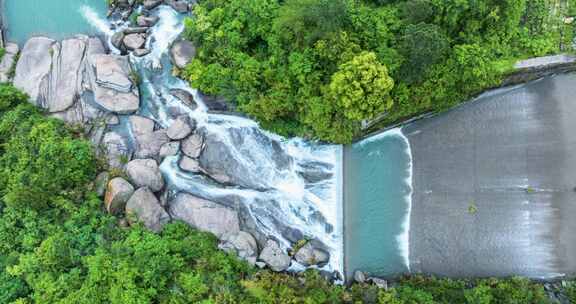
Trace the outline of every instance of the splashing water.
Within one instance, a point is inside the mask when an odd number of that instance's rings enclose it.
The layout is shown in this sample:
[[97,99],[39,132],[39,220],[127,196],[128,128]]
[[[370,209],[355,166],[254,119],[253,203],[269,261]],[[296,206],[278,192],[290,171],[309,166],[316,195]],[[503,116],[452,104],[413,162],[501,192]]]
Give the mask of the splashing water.
[[[256,122],[239,116],[210,113],[197,90],[190,88],[186,82],[172,75],[168,48],[184,31],[183,17],[168,6],[162,5],[153,12],[161,19],[151,30],[146,46],[151,50],[150,54],[140,58],[131,55],[131,62],[142,78],[140,89],[142,104],[138,114],[151,118],[164,127],[168,127],[175,118],[174,112],[186,114],[197,121],[197,126],[213,144],[223,147],[227,158],[242,169],[243,185],[233,187],[220,185],[202,175],[189,174],[179,169],[178,164],[179,156],[167,157],[160,166],[171,190],[188,192],[198,196],[240,209],[254,224],[261,234],[278,239],[285,249],[297,240],[289,239],[290,231],[299,230],[303,237],[315,238],[325,245],[330,254],[330,261],[322,270],[343,272],[342,256],[343,250],[341,216],[341,168],[342,146],[316,145],[300,139],[286,139],[260,129]],[[193,95],[198,106],[194,111],[169,93],[171,89],[185,90]],[[100,19],[88,9],[83,9],[83,15],[108,36],[113,35],[106,20]],[[301,270],[304,266],[293,263],[292,270]]]
[[91,26],[107,36],[112,36],[113,32],[110,28],[110,24],[106,20],[101,18],[95,10],[91,7],[87,5],[82,5],[79,10],[83,17],[89,22]]

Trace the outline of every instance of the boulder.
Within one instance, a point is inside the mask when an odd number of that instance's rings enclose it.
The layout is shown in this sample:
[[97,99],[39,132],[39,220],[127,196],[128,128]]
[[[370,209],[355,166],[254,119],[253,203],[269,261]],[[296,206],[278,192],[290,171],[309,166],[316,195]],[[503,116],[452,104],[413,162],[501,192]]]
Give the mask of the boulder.
[[119,134],[115,132],[107,132],[104,136],[102,143],[107,161],[109,167],[118,169],[122,168],[129,159],[130,153],[129,149],[124,137]]
[[238,213],[233,210],[222,206],[218,204],[186,193],[179,193],[169,204],[169,213],[173,219],[182,220],[194,228],[212,233],[219,238],[226,234],[235,234],[240,231]]
[[237,232],[239,233],[231,234],[226,234],[222,236],[219,248],[229,253],[232,253],[236,255],[240,258],[248,261],[252,264],[254,264],[256,260],[258,253],[258,248],[257,243],[255,239],[250,233],[242,231]]
[[125,34],[123,31],[119,31],[115,33],[114,33],[111,38],[111,42],[114,47],[120,51],[122,55],[125,55],[127,52],[126,46],[125,46],[123,41],[125,36]]
[[162,145],[159,154],[160,159],[163,159],[169,156],[172,156],[177,155],[180,149],[180,142],[175,141],[173,142],[169,142]]
[[366,277],[364,273],[362,271],[356,270],[354,273],[353,277],[356,282],[359,283],[365,283],[366,281]]
[[167,130],[167,135],[170,139],[175,140],[181,140],[187,137],[191,134],[195,127],[194,121],[190,119],[190,117],[186,115],[182,115],[177,118]]
[[95,191],[99,197],[101,197],[105,195],[108,184],[110,180],[110,174],[107,172],[102,172],[96,177],[95,184]]
[[218,97],[207,95],[200,93],[200,97],[201,97],[208,110],[218,112],[224,112],[234,110],[229,107],[229,103],[222,97]]
[[168,92],[173,96],[181,101],[191,109],[194,110],[198,107],[193,95],[187,91],[186,90],[178,89],[172,89]]
[[129,182],[124,179],[120,177],[116,177],[109,182],[104,200],[107,211],[111,214],[117,214],[124,210],[126,203],[130,198],[134,192],[134,188]]
[[147,16],[141,15],[137,17],[136,22],[138,26],[143,27],[150,27],[154,26],[159,20],[159,17],[155,16]]
[[199,164],[198,160],[191,158],[187,156],[183,155],[180,160],[178,164],[180,168],[184,171],[194,173],[198,173],[202,172],[202,169]]
[[38,101],[40,84],[47,79],[53,63],[52,60],[53,46],[56,42],[51,39],[43,37],[35,37],[28,40],[25,44],[21,52],[20,57],[16,66],[15,75],[13,83],[15,87],[20,89],[28,95],[34,104],[39,105]]
[[330,255],[325,251],[321,249],[314,248],[312,244],[309,242],[301,247],[296,253],[294,257],[297,262],[307,267],[309,266],[316,265],[322,266],[326,264],[329,260]]
[[155,8],[161,4],[162,4],[163,0],[144,0],[143,3],[145,9],[150,10],[151,10]]
[[145,187],[139,189],[131,196],[126,205],[125,210],[129,220],[133,222],[134,218],[141,222],[149,229],[155,232],[160,232],[165,225],[170,222],[170,217],[167,212],[163,209],[158,200],[151,190]]
[[155,122],[151,119],[142,116],[136,115],[130,115],[129,120],[130,128],[132,133],[136,138],[143,135],[153,132],[155,127]]
[[10,75],[13,67],[16,63],[16,57],[19,51],[19,47],[18,44],[12,43],[7,43],[5,46],[5,53],[0,62],[0,83],[10,82],[12,75]]
[[160,191],[164,186],[164,180],[157,163],[155,159],[136,159],[129,162],[126,166],[126,172],[130,181],[137,187],[148,187],[151,191],[156,192]]
[[129,34],[124,37],[123,42],[127,49],[132,51],[138,49],[143,48],[146,42],[146,35],[144,34],[140,34],[134,33],[136,34]]
[[263,261],[267,265],[274,271],[279,272],[283,271],[289,268],[291,261],[290,257],[281,249],[278,243],[274,240],[268,240],[262,251],[259,256],[259,260]]
[[195,57],[196,53],[196,49],[192,42],[185,40],[179,40],[174,43],[171,48],[170,52],[173,63],[179,68],[181,69],[185,68],[188,63]]
[[375,278],[377,277],[372,277],[368,279],[368,280],[378,287],[378,288],[388,290],[388,283],[385,279]]
[[137,49],[133,51],[133,55],[137,57],[142,57],[147,55],[151,53],[152,52],[148,49],[140,48],[142,49]]
[[201,134],[197,133],[194,133],[182,141],[181,148],[183,153],[189,157],[194,158],[198,158],[201,154],[204,147],[204,138]]
[[186,0],[166,0],[166,4],[170,6],[176,11],[179,13],[187,13],[189,10],[189,6]]
[[139,94],[136,86],[130,76],[132,72],[127,56],[96,54],[90,58],[94,72],[94,79],[95,83],[94,94],[94,98],[96,103],[106,110],[112,112],[119,114],[130,114],[136,112],[139,108]]
[[171,141],[166,134],[166,130],[162,129],[154,132],[144,134],[136,137],[136,147],[135,158],[150,158],[157,159],[159,158],[160,150],[162,146]]

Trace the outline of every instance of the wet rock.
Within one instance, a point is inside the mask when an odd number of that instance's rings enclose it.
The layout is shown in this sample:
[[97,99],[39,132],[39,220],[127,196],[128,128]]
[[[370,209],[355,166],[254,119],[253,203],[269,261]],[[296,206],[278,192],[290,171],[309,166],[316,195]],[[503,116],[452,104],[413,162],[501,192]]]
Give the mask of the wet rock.
[[192,42],[185,40],[179,40],[172,45],[170,52],[173,63],[179,68],[185,68],[188,63],[195,57],[196,53],[196,49]]
[[94,98],[96,103],[108,111],[120,114],[130,114],[139,110],[139,95],[135,85],[130,77],[132,72],[128,58],[124,56],[96,54],[91,57],[92,66],[94,70],[95,78]]
[[135,158],[147,158],[158,159],[161,147],[170,141],[166,134],[166,130],[162,129],[151,133],[144,134],[140,136],[136,137],[136,146]]
[[230,108],[228,103],[224,98],[220,97],[211,96],[203,94],[201,94],[202,99],[204,102],[209,111],[220,112],[232,111],[233,109]]
[[145,16],[141,15],[137,17],[136,22],[138,26],[143,27],[151,27],[155,25],[159,20],[160,19],[156,16]]
[[144,47],[146,40],[146,36],[143,34],[129,34],[124,37],[123,42],[127,49],[132,51]]
[[134,192],[134,188],[129,182],[124,179],[120,177],[116,177],[109,182],[104,200],[107,211],[111,214],[117,214],[123,211],[125,207],[126,203],[130,198]]
[[52,47],[56,42],[51,39],[43,37],[35,37],[30,39],[25,43],[16,67],[14,80],[13,82],[14,86],[20,89],[28,95],[34,104],[39,105],[38,101],[40,85],[39,84],[47,79],[52,66]]
[[156,160],[150,159],[136,159],[129,162],[126,166],[126,172],[130,181],[137,187],[148,187],[151,191],[156,192],[160,191],[164,186],[164,180],[157,163]]
[[145,9],[150,10],[154,9],[155,8],[160,5],[163,1],[164,0],[144,0],[143,3]]
[[150,29],[147,27],[131,27],[123,30],[123,31],[125,35],[136,34],[145,34]]
[[129,122],[132,133],[136,138],[146,134],[152,133],[154,130],[155,126],[155,122],[152,120],[148,118],[142,116],[136,115],[131,115],[129,118]]
[[0,62],[0,83],[8,82],[11,81],[11,75],[10,75],[12,68],[16,63],[16,57],[19,51],[19,47],[18,44],[12,43],[7,43],[5,46],[5,53]]
[[190,109],[194,110],[198,107],[193,95],[187,91],[179,89],[170,89],[170,94],[178,99],[188,106],[189,106]]
[[116,115],[108,115],[106,119],[106,124],[109,125],[118,125],[120,122],[119,117]]
[[201,155],[203,147],[204,147],[204,138],[201,134],[197,133],[194,133],[182,141],[181,146],[182,152],[188,156],[189,157],[193,158],[197,158]]
[[235,234],[240,232],[238,215],[236,211],[222,206],[216,203],[185,193],[179,193],[169,204],[169,213],[173,219],[181,220],[193,227],[200,230],[210,232],[220,238],[226,234]]
[[166,4],[170,6],[176,11],[179,13],[187,13],[189,10],[189,6],[187,2],[188,1],[180,0],[166,0]]
[[109,132],[104,135],[102,142],[102,144],[105,150],[105,154],[109,167],[118,169],[123,167],[125,163],[129,160],[129,149],[127,144],[125,140],[122,136],[115,132]]
[[353,276],[355,281],[358,283],[362,283],[366,282],[366,278],[365,274],[361,271],[357,270],[358,271],[355,271]]
[[163,145],[162,146],[160,150],[159,155],[160,159],[163,159],[169,156],[172,156],[177,155],[180,149],[180,142],[174,141],[175,142],[170,142]]
[[125,35],[126,34],[122,31],[117,31],[119,32],[114,33],[112,37],[111,36],[111,41],[112,45],[120,51],[122,55],[126,55],[127,54],[127,50],[126,47],[123,42]]
[[189,136],[192,132],[195,127],[195,124],[193,120],[191,121],[190,117],[186,115],[182,115],[177,118],[167,130],[167,135],[170,139],[175,140],[181,140]]
[[219,248],[229,253],[232,253],[236,255],[240,258],[249,261],[253,265],[255,264],[258,253],[258,248],[257,243],[254,237],[249,233],[242,231],[237,232],[239,233],[231,234],[226,234],[222,236]]
[[139,189],[131,196],[126,205],[126,209],[125,210],[129,220],[133,220],[135,218],[142,223],[149,229],[155,232],[160,232],[165,225],[170,222],[170,215],[163,209],[158,200],[151,190],[145,187]]
[[142,49],[137,49],[133,51],[133,55],[137,57],[142,57],[147,55],[151,53],[152,52],[148,49],[146,49],[140,48]]
[[305,266],[319,265],[322,266],[326,264],[329,260],[330,256],[327,252],[321,249],[315,248],[313,246],[309,241],[308,243],[300,248],[296,253],[294,257],[296,261]]
[[282,250],[277,242],[273,240],[268,240],[265,246],[259,256],[259,259],[264,262],[274,271],[278,272],[283,271],[289,268],[291,261],[290,257]]
[[180,168],[184,171],[194,173],[198,173],[202,172],[202,168],[200,166],[198,162],[198,160],[183,155],[180,160],[178,164]]
[[95,181],[95,191],[99,197],[101,197],[105,195],[108,184],[110,180],[110,174],[107,172],[101,172],[97,177]]
[[368,280],[378,287],[378,288],[387,290],[388,288],[388,283],[386,280],[374,277],[372,277],[368,279]]

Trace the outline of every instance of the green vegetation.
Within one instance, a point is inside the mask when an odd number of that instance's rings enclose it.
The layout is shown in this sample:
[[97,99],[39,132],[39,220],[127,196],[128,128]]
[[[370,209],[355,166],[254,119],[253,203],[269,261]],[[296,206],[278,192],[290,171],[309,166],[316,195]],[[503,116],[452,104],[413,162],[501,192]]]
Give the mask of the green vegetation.
[[[26,102],[27,97],[12,87],[0,84],[0,303],[28,304],[73,303],[101,304],[162,303],[170,304],[199,303],[369,303],[392,304],[438,303],[550,303],[541,284],[518,278],[503,280],[490,279],[471,281],[428,278],[416,276],[403,278],[387,291],[368,284],[356,284],[348,288],[330,284],[314,270],[298,275],[280,274],[267,271],[257,271],[238,259],[217,249],[217,239],[212,235],[196,231],[181,223],[171,223],[159,234],[151,233],[139,224],[126,229],[118,225],[118,219],[104,213],[101,200],[91,191],[91,183],[97,171],[96,161],[86,140],[60,122],[43,116],[38,110]],[[576,303],[575,283],[566,282],[562,292]],[[360,57],[359,64],[373,59]],[[348,71],[348,66],[341,70]]]
[[383,118],[376,128],[424,113],[443,111],[490,87],[497,86],[518,59],[555,53],[572,46],[573,27],[562,20],[576,5],[575,1],[539,0],[246,0],[205,0],[195,7],[195,18],[187,20],[186,37],[198,44],[198,55],[182,74],[196,87],[209,94],[222,96],[259,121],[264,127],[285,135],[296,135],[338,143],[347,143],[360,133],[361,121]]
[[0,48],[0,60],[2,60],[6,52],[7,51],[3,48]]

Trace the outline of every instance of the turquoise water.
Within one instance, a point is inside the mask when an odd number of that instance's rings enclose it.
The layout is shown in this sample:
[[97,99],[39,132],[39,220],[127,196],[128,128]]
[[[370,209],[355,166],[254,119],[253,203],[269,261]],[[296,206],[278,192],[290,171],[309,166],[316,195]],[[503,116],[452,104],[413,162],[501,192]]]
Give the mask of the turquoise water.
[[107,9],[106,0],[4,0],[3,7],[4,16],[3,20],[8,30],[7,35],[7,40],[23,44],[29,37],[37,35],[42,35],[57,39],[66,38],[80,33],[91,34],[99,34],[98,25],[90,22],[86,15],[97,15],[101,17],[105,17]]
[[356,270],[361,270],[371,274],[385,277],[407,272],[409,268],[408,236],[409,222],[411,186],[411,164],[410,147],[406,139],[399,130],[393,130],[388,132],[375,136],[346,148],[345,155],[345,192],[344,221],[346,271],[348,276]]

